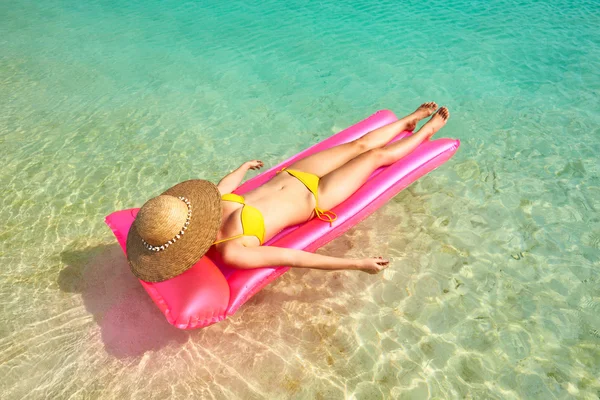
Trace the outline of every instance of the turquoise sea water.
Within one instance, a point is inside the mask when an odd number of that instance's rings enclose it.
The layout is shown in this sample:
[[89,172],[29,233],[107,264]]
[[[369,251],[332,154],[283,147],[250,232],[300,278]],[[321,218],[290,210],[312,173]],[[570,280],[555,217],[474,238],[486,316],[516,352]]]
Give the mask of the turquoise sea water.
[[[355,399],[560,399],[600,397],[600,155],[600,5],[594,1],[286,1],[237,2],[17,0],[0,2],[0,269],[0,397],[8,399],[240,398]],[[351,272],[291,271],[250,300],[234,317],[206,329],[186,333],[169,326],[132,275],[103,218],[112,211],[141,205],[145,199],[182,180],[199,177],[215,180],[245,160],[259,157],[269,166],[385,107],[403,115],[430,99],[449,107],[453,116],[438,136],[460,138],[463,146],[451,161],[411,186],[374,215],[320,251],[324,254],[353,257],[385,254],[392,258],[391,268],[376,276]]]

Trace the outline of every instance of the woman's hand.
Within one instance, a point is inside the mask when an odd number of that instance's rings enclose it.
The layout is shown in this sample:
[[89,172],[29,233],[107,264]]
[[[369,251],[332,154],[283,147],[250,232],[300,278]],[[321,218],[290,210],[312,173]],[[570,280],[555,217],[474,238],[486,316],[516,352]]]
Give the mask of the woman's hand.
[[263,167],[263,162],[259,160],[252,160],[247,162],[243,164],[249,169],[256,170],[254,169],[259,169]]
[[359,269],[364,272],[371,274],[376,274],[387,268],[389,265],[389,261],[380,257],[373,258],[369,258],[363,259],[359,261]]

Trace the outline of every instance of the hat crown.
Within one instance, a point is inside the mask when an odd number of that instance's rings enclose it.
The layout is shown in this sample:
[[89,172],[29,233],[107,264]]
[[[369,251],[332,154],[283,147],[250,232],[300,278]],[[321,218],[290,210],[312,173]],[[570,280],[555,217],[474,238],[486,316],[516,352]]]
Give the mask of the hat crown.
[[188,213],[188,209],[185,202],[176,197],[168,195],[160,195],[149,200],[142,206],[136,218],[137,229],[142,239],[152,246],[160,246],[173,238],[180,232],[186,221]]

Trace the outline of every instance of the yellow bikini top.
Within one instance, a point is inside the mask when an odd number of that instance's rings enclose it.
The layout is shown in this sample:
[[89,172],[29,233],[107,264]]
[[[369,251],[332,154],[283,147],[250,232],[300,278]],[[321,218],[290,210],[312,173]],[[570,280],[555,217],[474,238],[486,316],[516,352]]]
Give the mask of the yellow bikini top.
[[263,216],[259,210],[252,206],[246,204],[244,197],[233,193],[232,193],[222,195],[221,199],[224,201],[229,201],[239,203],[243,205],[241,212],[241,218],[243,233],[229,238],[218,240],[212,244],[216,244],[231,240],[245,236],[253,236],[257,237],[261,245],[263,244],[265,235],[265,228]]

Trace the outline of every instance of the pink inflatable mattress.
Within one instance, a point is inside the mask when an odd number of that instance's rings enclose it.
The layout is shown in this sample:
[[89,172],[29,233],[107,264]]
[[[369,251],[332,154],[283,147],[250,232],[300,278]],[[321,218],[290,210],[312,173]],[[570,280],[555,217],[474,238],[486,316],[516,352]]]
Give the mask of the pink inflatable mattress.
[[[233,314],[251,297],[265,286],[287,271],[289,267],[264,268],[248,270],[236,269],[216,263],[206,256],[183,274],[166,281],[155,283],[139,281],[171,324],[181,329],[191,329],[204,327],[220,321]],[[438,139],[422,143],[414,152],[394,164],[375,171],[364,185],[344,202],[333,209],[339,218],[332,225],[315,218],[303,224],[287,228],[268,241],[264,245],[301,249],[312,252],[337,237],[368,216],[417,179],[441,165],[454,155],[460,144],[458,140]],[[354,140],[368,132],[397,120],[392,112],[383,110],[303,151],[242,184],[234,193],[242,194],[259,186],[273,177],[277,171],[303,157],[336,145]],[[106,221],[125,252],[127,233],[139,209],[130,209],[115,212],[106,217]],[[410,135],[412,132],[402,132],[394,140]]]

